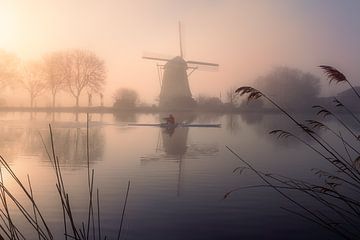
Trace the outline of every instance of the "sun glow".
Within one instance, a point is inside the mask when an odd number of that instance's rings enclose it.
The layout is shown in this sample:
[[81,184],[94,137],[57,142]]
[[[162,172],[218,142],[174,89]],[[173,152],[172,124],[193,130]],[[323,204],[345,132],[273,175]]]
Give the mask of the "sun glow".
[[5,8],[0,8],[0,46],[3,47],[8,45],[11,41],[15,31],[15,27],[16,27],[13,23],[13,16],[11,12],[7,11],[7,9]]

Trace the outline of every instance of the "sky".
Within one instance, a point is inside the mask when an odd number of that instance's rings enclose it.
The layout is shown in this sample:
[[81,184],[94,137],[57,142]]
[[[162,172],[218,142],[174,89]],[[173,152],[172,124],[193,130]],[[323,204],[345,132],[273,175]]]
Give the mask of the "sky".
[[192,93],[195,98],[200,95],[215,96],[224,95],[229,88],[251,84],[259,76],[264,75],[276,66],[288,66],[311,72],[323,79],[323,94],[334,94],[337,88],[333,86],[329,88],[328,83],[317,66],[323,64],[331,65],[344,72],[349,79],[355,83],[360,79],[360,70],[358,65],[360,61],[360,1],[356,0],[193,0],[39,0],[0,0],[0,48],[14,53],[23,60],[35,60],[50,52],[77,48],[91,50],[105,61],[108,75],[105,90],[105,101],[107,105],[112,104],[112,96],[116,89],[125,87],[135,89],[143,102],[154,102],[160,91],[156,61],[141,59],[144,54],[153,53],[169,57],[179,55],[178,21],[182,23],[182,36],[185,59],[217,63],[220,65],[217,71],[197,71],[192,74],[189,80]]

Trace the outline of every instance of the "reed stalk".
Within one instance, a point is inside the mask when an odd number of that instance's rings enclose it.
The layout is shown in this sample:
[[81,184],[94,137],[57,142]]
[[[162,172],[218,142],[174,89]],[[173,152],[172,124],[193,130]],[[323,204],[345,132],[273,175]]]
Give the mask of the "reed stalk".
[[[87,216],[84,221],[77,222],[72,210],[70,196],[65,185],[59,159],[56,153],[53,130],[49,123],[50,146],[50,150],[46,145],[41,135],[40,136],[48,158],[51,163],[55,173],[56,181],[55,185],[61,206],[64,230],[63,239],[88,240],[90,239],[97,240],[107,239],[107,236],[102,236],[101,224],[100,203],[99,189],[96,190],[96,205],[94,201],[95,170],[90,168],[90,139],[89,134],[90,130],[89,123],[89,115],[87,115],[86,134],[87,185],[89,197],[87,211]],[[29,175],[27,177],[29,191],[18,177],[2,156],[0,156],[0,202],[3,208],[0,211],[0,231],[9,239],[13,240],[28,239],[33,237],[23,235],[21,231],[21,226],[16,226],[11,215],[10,210],[8,206],[9,202],[15,205],[17,209],[34,230],[39,240],[50,240],[55,239],[52,233],[51,228],[41,212],[34,198],[33,190]],[[31,211],[26,208],[27,203],[21,203],[5,185],[2,172],[4,169],[7,172],[20,188],[32,207]],[[122,231],[122,226],[124,221],[127,202],[130,189],[130,180],[126,192],[125,200],[121,216],[120,228],[117,234],[117,238],[120,239],[120,235]],[[60,236],[56,236],[57,240]]]

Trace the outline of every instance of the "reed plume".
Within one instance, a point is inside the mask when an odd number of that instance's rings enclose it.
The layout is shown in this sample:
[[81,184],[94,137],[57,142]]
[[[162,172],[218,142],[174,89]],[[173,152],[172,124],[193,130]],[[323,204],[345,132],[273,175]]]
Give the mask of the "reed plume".
[[344,74],[337,69],[331,66],[325,65],[320,65],[319,67],[322,69],[329,80],[330,84],[332,82],[341,83],[346,82],[354,92],[357,96],[359,98],[360,98],[360,94],[358,92],[351,83],[345,76]]

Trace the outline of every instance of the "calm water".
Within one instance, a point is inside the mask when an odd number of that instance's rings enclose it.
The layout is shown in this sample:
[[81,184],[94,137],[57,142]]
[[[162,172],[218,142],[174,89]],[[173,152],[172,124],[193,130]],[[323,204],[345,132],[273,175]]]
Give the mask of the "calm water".
[[[162,116],[155,114],[136,114],[130,115],[92,114],[90,126],[90,148],[91,168],[95,168],[95,186],[100,192],[101,215],[103,231],[112,240],[117,233],[128,180],[132,181],[126,212],[122,239],[302,239],[307,238],[334,239],[334,237],[311,223],[301,219],[284,211],[279,207],[296,208],[271,189],[252,189],[237,191],[224,200],[223,195],[234,188],[262,183],[249,171],[245,171],[241,174],[233,173],[234,168],[244,165],[226,149],[227,145],[260,170],[279,173],[308,180],[316,179],[311,171],[312,167],[326,168],[323,161],[306,147],[294,141],[283,141],[267,134],[270,130],[290,127],[287,120],[280,115],[273,114],[263,115],[250,114],[246,115],[184,114],[176,114],[179,121],[187,121],[197,123],[222,123],[222,128],[178,128],[172,134],[156,127],[139,127],[127,126],[127,122],[150,123],[157,123]],[[80,114],[76,123],[74,114],[16,113],[0,113],[0,153],[9,163],[19,177],[26,183],[26,173],[30,176],[35,198],[55,234],[62,238],[62,214],[55,186],[55,174],[42,143],[41,136],[48,147],[49,141],[48,123],[52,123],[54,129],[55,149],[60,161],[66,185],[76,219],[80,222],[85,218],[87,210],[86,123],[86,115]],[[32,233],[16,211],[12,214],[28,236]],[[16,186],[5,176],[5,182],[18,199],[23,200],[24,196],[18,193]],[[317,208],[310,200],[308,206]]]

